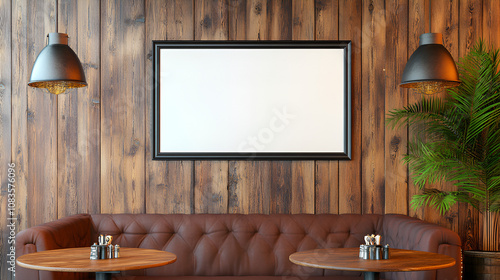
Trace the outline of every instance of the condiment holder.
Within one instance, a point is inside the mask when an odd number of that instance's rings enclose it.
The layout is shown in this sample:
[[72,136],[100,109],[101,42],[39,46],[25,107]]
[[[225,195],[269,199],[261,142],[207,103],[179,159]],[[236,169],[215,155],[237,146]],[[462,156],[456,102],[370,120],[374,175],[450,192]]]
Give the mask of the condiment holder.
[[95,243],[91,246],[90,257],[91,260],[106,259],[119,258],[120,256],[120,247],[118,244],[113,246],[111,243],[113,238],[110,234],[105,236],[101,234],[98,238],[98,243],[100,244]]
[[365,244],[360,245],[359,256],[360,259],[373,260],[380,260],[389,259],[389,244],[382,246],[380,244],[381,236],[372,234],[364,236]]

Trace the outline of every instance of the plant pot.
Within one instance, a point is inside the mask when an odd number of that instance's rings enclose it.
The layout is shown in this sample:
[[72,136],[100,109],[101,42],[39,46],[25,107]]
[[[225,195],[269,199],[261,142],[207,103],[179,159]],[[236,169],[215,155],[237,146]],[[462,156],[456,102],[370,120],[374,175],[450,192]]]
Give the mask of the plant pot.
[[500,279],[500,252],[474,251],[464,251],[463,262],[463,280],[487,280]]

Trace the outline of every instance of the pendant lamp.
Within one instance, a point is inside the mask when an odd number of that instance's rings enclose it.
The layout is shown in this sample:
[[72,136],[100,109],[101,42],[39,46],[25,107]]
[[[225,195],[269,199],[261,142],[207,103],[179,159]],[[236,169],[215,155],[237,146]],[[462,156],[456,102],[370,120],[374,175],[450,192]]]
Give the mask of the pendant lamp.
[[[400,86],[406,88],[412,88],[423,94],[434,94],[444,89],[458,86],[460,82],[457,68],[452,56],[444,46],[441,33],[425,33],[420,36],[419,46],[411,56],[407,63],[403,72],[402,79]],[[431,29],[430,18],[431,3],[429,1],[429,30]]]
[[46,88],[50,93],[57,94],[64,93],[66,89],[83,87],[87,86],[84,71],[79,59],[75,52],[68,46],[68,35],[63,33],[48,33],[48,45],[40,52],[33,66],[29,86],[39,88]]

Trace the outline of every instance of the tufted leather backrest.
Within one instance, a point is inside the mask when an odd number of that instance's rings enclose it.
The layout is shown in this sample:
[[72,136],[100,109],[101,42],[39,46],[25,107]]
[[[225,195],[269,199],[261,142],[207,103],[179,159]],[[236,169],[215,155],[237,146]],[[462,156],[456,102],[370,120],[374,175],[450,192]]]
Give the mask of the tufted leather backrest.
[[290,254],[299,251],[330,247],[356,247],[363,243],[363,236],[371,233],[382,234],[382,215],[358,215],[354,214],[334,215],[310,215],[306,214],[288,215],[277,214],[273,215],[252,214],[248,215],[230,214],[196,214],[192,215],[136,214],[97,214],[92,216],[93,223],[92,240],[97,240],[97,234],[111,234],[114,238],[113,243],[125,247],[151,248],[168,251],[177,255],[178,261],[171,265],[146,270],[138,273],[145,275],[177,275],[214,276],[231,275],[235,276],[268,275],[322,275],[325,271],[293,265],[288,259]]

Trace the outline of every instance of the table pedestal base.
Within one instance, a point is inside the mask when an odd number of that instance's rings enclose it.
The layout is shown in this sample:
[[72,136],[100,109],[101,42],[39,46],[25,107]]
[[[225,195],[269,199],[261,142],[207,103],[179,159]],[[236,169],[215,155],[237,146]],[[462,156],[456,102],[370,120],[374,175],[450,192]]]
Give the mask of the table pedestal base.
[[111,271],[109,272],[96,272],[96,280],[111,280],[112,278],[112,274],[115,273],[119,273],[119,271]]
[[378,272],[364,272],[364,280],[379,280],[380,278],[380,273]]

